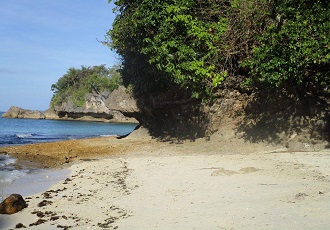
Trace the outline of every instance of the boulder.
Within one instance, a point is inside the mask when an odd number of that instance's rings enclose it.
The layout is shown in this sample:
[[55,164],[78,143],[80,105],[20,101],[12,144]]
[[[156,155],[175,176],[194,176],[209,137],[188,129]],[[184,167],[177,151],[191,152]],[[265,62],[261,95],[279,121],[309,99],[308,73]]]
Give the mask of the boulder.
[[19,108],[21,107],[12,106],[7,112],[2,115],[3,118],[22,118],[39,119],[45,119],[45,115],[41,112],[37,110],[30,110]]
[[27,207],[27,205],[25,201],[21,195],[17,194],[12,194],[3,201],[0,205],[0,214],[13,214],[18,212]]

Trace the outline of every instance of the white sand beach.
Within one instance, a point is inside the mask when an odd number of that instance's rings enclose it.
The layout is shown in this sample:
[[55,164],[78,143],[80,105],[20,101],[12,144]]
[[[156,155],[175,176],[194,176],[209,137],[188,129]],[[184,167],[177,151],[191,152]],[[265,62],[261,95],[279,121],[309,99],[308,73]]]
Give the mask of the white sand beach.
[[121,154],[81,159],[71,164],[67,179],[58,182],[44,192],[23,198],[30,204],[27,208],[13,215],[0,215],[0,229],[13,229],[24,226],[29,229],[206,229],[330,229],[330,150],[299,152],[292,152],[273,149],[265,151],[226,151],[214,148],[210,150],[204,145],[197,142],[188,145],[163,143],[149,140],[137,147],[127,149]]

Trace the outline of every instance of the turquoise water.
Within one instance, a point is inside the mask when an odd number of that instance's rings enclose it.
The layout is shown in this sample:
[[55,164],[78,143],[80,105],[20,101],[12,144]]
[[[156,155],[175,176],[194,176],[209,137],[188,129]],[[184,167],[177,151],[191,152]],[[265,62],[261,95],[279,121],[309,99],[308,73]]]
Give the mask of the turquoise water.
[[124,135],[130,133],[135,128],[136,124],[116,123],[91,122],[79,121],[42,120],[28,119],[5,119],[1,117],[2,113],[0,115],[0,147],[5,146],[27,144],[34,143],[47,142],[71,139],[77,139],[109,135]]
[[[78,139],[91,137],[119,135],[118,136],[129,134],[136,126],[136,124],[118,123],[89,122],[81,121],[71,121],[49,120],[21,119],[5,119],[1,117],[2,113],[0,111],[0,147],[27,144],[65,140],[72,139]],[[26,177],[27,174],[31,173],[34,169],[17,170],[14,166],[16,160],[5,154],[0,153],[0,193],[2,188],[16,180]]]

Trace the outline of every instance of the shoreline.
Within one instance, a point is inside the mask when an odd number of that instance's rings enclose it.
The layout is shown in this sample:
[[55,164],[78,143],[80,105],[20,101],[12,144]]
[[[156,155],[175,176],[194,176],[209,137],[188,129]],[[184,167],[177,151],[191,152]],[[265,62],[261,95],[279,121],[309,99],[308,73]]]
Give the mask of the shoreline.
[[[0,215],[0,228],[13,229],[20,223],[30,229],[106,229],[245,229],[326,229],[330,224],[329,216],[330,212],[330,151],[287,151],[279,146],[251,145],[245,143],[244,149],[238,139],[236,146],[222,144],[221,149],[217,143],[200,140],[175,143],[162,142],[136,133],[131,136],[123,139],[108,137],[78,140],[49,144],[40,144],[12,149],[17,154],[23,154],[20,162],[29,162],[34,154],[40,165],[54,169],[63,167],[71,171],[64,179],[58,181],[45,191],[26,197],[29,207],[13,215]],[[45,159],[52,154],[56,162],[51,164]],[[47,153],[41,154],[41,149],[48,149]],[[70,157],[67,164],[64,157]],[[77,157],[71,157],[78,153],[82,153]],[[74,154],[70,155],[69,146]]]
[[[11,194],[19,194],[24,197],[28,196],[32,196],[45,191],[54,185],[61,182],[67,178],[70,173],[69,168],[63,168],[61,169],[48,169],[38,170],[34,172],[29,172],[21,178],[15,180],[9,184],[6,184],[4,188],[2,188],[1,192],[1,196],[7,197]],[[1,203],[1,198],[0,201]]]

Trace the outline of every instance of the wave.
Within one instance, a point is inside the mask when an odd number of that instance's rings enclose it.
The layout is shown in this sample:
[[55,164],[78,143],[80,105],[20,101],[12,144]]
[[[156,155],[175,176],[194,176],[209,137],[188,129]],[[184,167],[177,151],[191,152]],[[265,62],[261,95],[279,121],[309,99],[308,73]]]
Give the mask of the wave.
[[14,170],[10,171],[0,171],[0,184],[2,183],[6,183],[8,184],[27,175],[28,174],[24,171]]
[[31,137],[27,137],[30,135],[22,135],[21,137],[21,134],[17,134],[13,135],[0,135],[0,147],[9,145],[13,145],[28,144],[32,142],[31,138],[33,138],[33,136]]
[[100,137],[118,137],[118,135],[114,134],[107,134],[103,135],[100,135]]
[[22,138],[30,138],[36,135],[37,134],[27,133],[24,133],[20,134],[15,134],[16,137],[24,139]]
[[14,165],[16,163],[17,159],[12,158],[7,154],[3,154],[5,155],[0,155],[0,183],[0,187],[4,186],[2,185],[1,184],[9,184],[16,180],[17,180],[27,175],[28,171],[29,170],[17,170]]
[[10,157],[8,154],[3,154],[5,155],[0,155],[0,170],[4,167],[15,163],[16,161],[16,159]]

